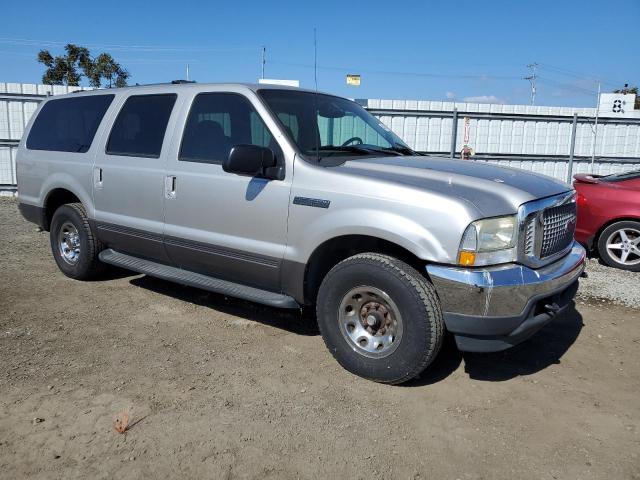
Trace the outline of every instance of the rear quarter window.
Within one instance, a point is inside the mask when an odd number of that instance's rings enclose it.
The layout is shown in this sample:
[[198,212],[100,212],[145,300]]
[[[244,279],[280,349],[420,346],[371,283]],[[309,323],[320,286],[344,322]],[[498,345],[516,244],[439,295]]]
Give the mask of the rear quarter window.
[[35,120],[28,136],[26,145],[28,150],[41,150],[84,153],[89,150],[99,125],[114,97],[113,93],[108,95],[95,95],[51,100],[44,104]]
[[134,156],[159,158],[168,122],[177,97],[177,94],[152,94],[131,96],[126,100],[115,121],[107,144],[106,153],[112,155]]

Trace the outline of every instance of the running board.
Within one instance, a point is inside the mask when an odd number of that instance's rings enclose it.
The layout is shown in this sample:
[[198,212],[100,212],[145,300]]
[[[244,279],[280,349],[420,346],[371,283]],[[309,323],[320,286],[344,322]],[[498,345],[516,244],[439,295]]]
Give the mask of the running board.
[[275,307],[295,309],[300,308],[299,304],[290,296],[272,292],[227,281],[154,262],[118,252],[111,249],[106,249],[99,254],[100,260],[105,263],[169,281],[221,294]]

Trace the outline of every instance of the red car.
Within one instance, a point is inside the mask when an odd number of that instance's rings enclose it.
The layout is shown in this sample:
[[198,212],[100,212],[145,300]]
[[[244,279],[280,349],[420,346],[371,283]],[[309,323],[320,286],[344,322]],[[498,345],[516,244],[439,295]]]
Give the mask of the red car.
[[577,205],[578,215],[575,236],[576,240],[586,246],[588,250],[598,254],[605,263],[613,267],[633,271],[640,271],[640,170],[605,176],[582,174],[575,175],[573,185],[577,192]]

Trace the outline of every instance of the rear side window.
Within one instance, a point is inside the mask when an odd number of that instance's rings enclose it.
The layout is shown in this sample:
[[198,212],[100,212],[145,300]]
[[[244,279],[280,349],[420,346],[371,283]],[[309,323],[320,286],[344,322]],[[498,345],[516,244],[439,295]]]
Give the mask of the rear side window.
[[113,155],[136,156],[155,158],[159,158],[169,118],[177,97],[175,94],[160,94],[156,95],[142,95],[129,97],[119,113],[114,124],[107,144],[106,153]]
[[113,93],[108,95],[96,95],[49,100],[42,108],[35,120],[27,139],[26,149],[84,153],[89,149],[99,125],[114,97]]

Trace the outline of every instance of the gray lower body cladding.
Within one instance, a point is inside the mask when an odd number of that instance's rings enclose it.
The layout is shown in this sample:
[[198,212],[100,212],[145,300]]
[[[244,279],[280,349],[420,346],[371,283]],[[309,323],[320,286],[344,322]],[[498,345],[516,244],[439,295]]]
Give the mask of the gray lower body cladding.
[[511,264],[503,266],[478,269],[466,269],[446,266],[428,265],[427,271],[440,297],[447,329],[453,333],[460,350],[484,352],[504,350],[530,337],[567,307],[577,290],[578,278],[584,271],[585,249],[576,243],[565,257],[547,266],[534,270],[524,266]]
[[40,227],[40,228],[44,229],[45,225],[45,208],[34,205],[23,203],[19,203],[18,208],[22,216],[28,221],[34,223]]
[[225,247],[152,233],[118,225],[94,222],[98,236],[103,243],[114,250],[161,263],[175,266],[184,270],[241,284],[247,284],[257,288],[280,292],[281,287],[279,275],[281,267],[281,260]]

